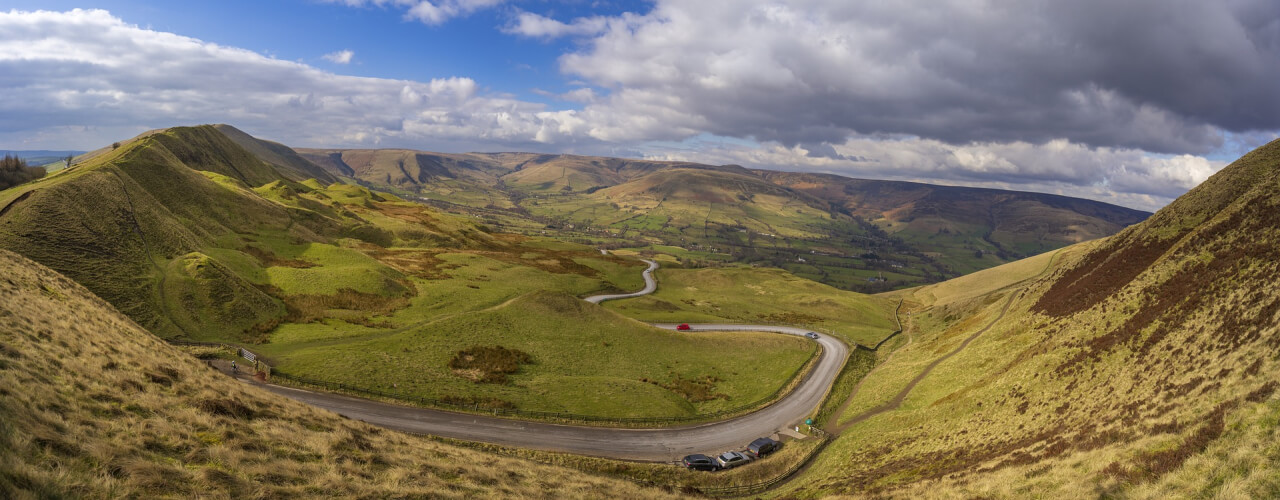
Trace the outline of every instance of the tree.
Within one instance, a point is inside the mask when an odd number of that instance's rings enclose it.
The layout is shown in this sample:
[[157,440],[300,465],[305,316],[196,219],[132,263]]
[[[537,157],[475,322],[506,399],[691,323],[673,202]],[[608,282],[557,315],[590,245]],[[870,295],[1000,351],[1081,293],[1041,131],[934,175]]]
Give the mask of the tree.
[[40,178],[46,175],[46,170],[41,167],[29,167],[24,159],[6,154],[0,161],[0,190],[6,189],[32,180]]

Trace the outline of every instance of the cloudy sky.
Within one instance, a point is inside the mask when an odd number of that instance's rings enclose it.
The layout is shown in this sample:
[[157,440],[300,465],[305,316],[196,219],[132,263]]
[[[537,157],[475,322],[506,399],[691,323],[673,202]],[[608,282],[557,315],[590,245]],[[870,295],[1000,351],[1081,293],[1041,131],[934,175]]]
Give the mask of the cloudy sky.
[[156,127],[227,122],[260,137],[300,147],[404,147],[437,151],[537,151],[655,158],[1060,193],[1145,209],[1159,208],[1246,151],[1276,138],[1280,129],[1280,3],[1273,0],[935,0],[884,2],[836,0],[751,1],[471,0],[194,0],[181,2],[0,0],[0,149],[93,149]]

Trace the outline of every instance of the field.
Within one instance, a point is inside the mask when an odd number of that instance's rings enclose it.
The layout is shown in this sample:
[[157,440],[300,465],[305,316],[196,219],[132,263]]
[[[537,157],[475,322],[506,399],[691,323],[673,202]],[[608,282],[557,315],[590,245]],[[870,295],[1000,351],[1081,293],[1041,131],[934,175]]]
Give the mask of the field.
[[654,294],[638,298],[606,302],[604,306],[629,317],[652,322],[691,322],[765,323],[808,326],[820,331],[833,333],[849,342],[873,346],[895,330],[894,310],[898,300],[844,291],[823,284],[800,278],[778,269],[738,267],[734,268],[689,269],[660,268],[657,273],[659,288]]

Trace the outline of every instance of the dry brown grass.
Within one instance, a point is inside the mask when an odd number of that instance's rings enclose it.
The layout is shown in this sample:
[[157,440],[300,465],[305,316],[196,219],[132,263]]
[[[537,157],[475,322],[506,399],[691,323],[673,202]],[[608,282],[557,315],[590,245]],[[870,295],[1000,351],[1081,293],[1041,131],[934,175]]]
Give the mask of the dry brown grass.
[[449,362],[448,366],[455,374],[477,383],[504,383],[508,381],[507,375],[516,373],[521,365],[531,363],[533,359],[529,354],[519,350],[506,348],[501,346],[474,346],[458,352]]
[[671,497],[670,493],[568,469],[483,453],[376,428],[294,402],[226,378],[199,361],[168,346],[65,277],[7,251],[0,251],[0,498],[114,498],[121,497],[246,498],[534,498]]

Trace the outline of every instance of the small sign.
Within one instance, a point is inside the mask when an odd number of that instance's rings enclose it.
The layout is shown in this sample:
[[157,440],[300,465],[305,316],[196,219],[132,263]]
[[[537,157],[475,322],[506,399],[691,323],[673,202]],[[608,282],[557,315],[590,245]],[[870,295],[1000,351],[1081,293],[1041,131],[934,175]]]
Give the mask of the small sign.
[[805,422],[806,425],[812,425],[813,421],[812,419],[806,419]]

